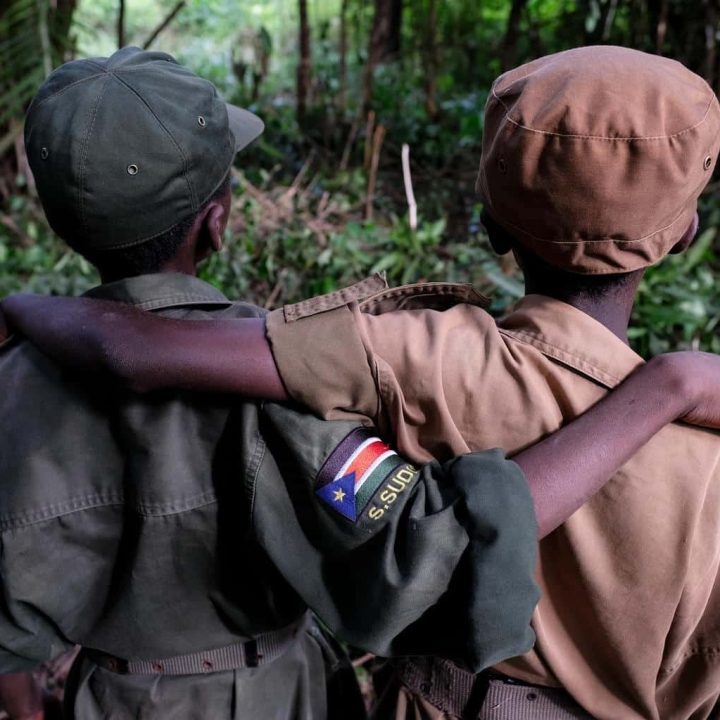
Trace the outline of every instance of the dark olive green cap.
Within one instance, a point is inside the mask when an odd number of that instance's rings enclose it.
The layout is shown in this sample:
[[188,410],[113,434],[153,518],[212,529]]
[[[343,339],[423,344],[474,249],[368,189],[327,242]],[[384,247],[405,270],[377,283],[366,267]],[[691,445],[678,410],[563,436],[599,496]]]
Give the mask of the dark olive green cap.
[[167,54],[127,47],[106,58],[76,60],[60,66],[45,81],[28,110],[25,127],[25,140],[29,161],[47,218],[55,232],[78,249],[95,252],[137,245],[164,232],[193,215],[221,184],[231,165],[235,154],[262,133],[263,121],[248,111],[223,103],[213,84],[193,74]]

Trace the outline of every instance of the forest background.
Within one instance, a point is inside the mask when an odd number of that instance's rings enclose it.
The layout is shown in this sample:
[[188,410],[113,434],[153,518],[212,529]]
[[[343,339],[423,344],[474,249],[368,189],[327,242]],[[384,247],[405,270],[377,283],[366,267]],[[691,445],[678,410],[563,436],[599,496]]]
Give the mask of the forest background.
[[[481,206],[473,189],[481,148],[484,103],[492,81],[501,71],[541,55],[580,45],[613,43],[675,58],[706,78],[717,92],[720,85],[720,3],[716,0],[256,0],[0,0],[0,296],[17,290],[76,295],[99,281],[91,267],[52,236],[37,200],[22,143],[22,115],[38,86],[53,67],[70,58],[111,54],[118,46],[136,45],[167,51],[218,86],[227,100],[253,109],[266,121],[266,134],[236,160],[233,214],[224,251],[203,265],[202,276],[232,296],[270,307],[331,290],[377,271],[386,271],[390,283],[445,279],[473,283],[493,298],[493,312],[500,312],[523,293],[514,261],[493,256],[479,222]],[[720,351],[720,182],[716,176],[701,199],[701,233],[690,251],[650,269],[642,285],[630,337],[638,352],[651,355],[674,347]],[[413,220],[402,168],[403,145],[407,148],[418,221]]]

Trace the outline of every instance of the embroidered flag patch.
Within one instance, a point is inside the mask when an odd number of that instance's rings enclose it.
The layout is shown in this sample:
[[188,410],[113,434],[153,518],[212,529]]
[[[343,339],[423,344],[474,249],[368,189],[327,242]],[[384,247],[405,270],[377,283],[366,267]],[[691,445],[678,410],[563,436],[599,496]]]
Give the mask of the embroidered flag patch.
[[364,428],[358,428],[350,432],[332,453],[318,473],[315,494],[342,515],[355,522],[382,483],[392,472],[405,463],[388,445]]

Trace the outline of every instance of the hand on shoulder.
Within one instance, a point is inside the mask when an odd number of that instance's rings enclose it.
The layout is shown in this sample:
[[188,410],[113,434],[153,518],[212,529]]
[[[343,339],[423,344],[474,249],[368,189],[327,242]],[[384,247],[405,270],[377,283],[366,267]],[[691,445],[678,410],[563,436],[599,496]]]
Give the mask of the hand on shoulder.
[[661,384],[666,388],[667,403],[680,402],[681,411],[677,418],[691,424],[720,430],[720,355],[697,351],[682,351],[669,353],[655,357],[648,364],[648,370],[659,374]]

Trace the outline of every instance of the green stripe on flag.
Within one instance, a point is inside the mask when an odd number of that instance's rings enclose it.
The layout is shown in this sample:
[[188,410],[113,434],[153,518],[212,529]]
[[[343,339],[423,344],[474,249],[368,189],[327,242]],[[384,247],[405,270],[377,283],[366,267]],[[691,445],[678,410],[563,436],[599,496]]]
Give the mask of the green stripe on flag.
[[393,470],[401,466],[403,463],[399,456],[394,454],[383,461],[375,468],[359,490],[356,496],[356,511],[358,516],[362,511],[383,482]]

